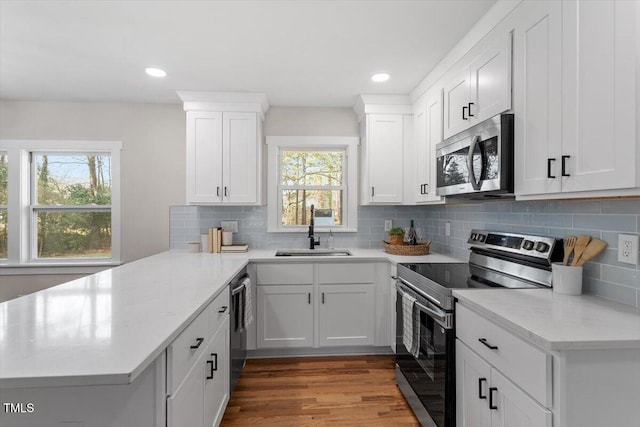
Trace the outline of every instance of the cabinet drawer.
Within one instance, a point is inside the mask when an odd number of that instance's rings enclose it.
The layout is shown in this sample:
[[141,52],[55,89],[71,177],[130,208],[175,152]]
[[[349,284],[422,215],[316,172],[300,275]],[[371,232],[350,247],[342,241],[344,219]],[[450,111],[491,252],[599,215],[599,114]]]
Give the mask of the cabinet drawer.
[[224,290],[218,295],[210,305],[211,313],[211,319],[210,335],[212,335],[220,326],[229,315],[230,311],[230,289],[227,285]]
[[[517,337],[484,317],[459,304],[456,304],[456,333],[457,337],[488,362],[546,407],[551,407],[551,391],[552,383],[551,379],[552,365],[551,355],[545,353],[534,346]],[[489,346],[498,348],[490,349]]]
[[319,284],[358,284],[371,283],[375,282],[375,268],[376,264],[370,263],[338,263],[334,264],[319,264],[318,269]]
[[257,265],[257,285],[284,285],[291,284],[295,285],[308,284],[313,284],[313,264],[261,264]]
[[179,386],[193,365],[205,349],[213,333],[212,326],[213,309],[216,308],[213,303],[207,306],[167,348],[167,384],[168,394],[172,394]]

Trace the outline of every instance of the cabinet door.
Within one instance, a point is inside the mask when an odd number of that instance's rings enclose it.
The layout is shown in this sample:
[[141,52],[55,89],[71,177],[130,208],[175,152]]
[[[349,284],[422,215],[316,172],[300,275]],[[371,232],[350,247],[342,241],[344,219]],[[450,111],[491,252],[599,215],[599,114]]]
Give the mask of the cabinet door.
[[551,412],[541,406],[496,370],[492,368],[491,375],[491,389],[487,392],[491,394],[491,399],[494,407],[491,411],[491,427],[551,427],[552,423],[552,416]]
[[435,152],[436,154],[436,146],[443,141],[443,95],[441,89],[437,89],[434,93],[428,95],[426,108],[427,120],[427,134],[428,156],[428,165],[427,167],[429,175],[428,184],[425,188],[426,200],[430,202],[443,201],[443,197],[436,195],[437,181],[437,170]]
[[318,313],[319,333],[319,346],[373,345],[374,341],[374,288],[372,284],[336,284],[332,285],[319,285]]
[[372,114],[367,116],[367,166],[369,199],[370,203],[402,203],[403,187],[403,115],[384,115]]
[[483,360],[459,340],[456,340],[456,411],[457,427],[491,427],[491,415],[489,411],[489,403],[488,398],[491,376],[491,370],[490,365]]
[[515,195],[525,195],[551,193],[558,193],[562,190],[560,172],[562,135],[561,104],[561,49],[562,31],[561,24],[562,2],[551,0],[545,1],[523,2],[515,12],[514,48],[513,69],[515,128]]
[[217,203],[222,202],[223,185],[222,180],[223,176],[222,167],[223,143],[222,131],[223,127],[222,120],[222,113],[216,112],[199,112],[191,111],[187,113],[186,153],[187,163],[186,167],[187,203]]
[[167,427],[199,426],[203,426],[203,382],[205,377],[204,362],[206,354],[204,352],[194,364],[184,381],[174,394],[167,398]]
[[622,0],[575,0],[563,2],[563,156],[570,156],[566,161],[566,175],[563,179],[563,191],[576,191],[618,189],[635,187],[638,156],[637,114],[638,80],[638,14],[639,2]]
[[486,47],[470,65],[470,97],[467,112],[470,118],[470,123],[474,125],[503,112],[511,109],[511,31],[505,34],[501,34],[489,43]]
[[416,177],[414,185],[415,189],[414,196],[416,203],[424,202],[428,200],[428,190],[430,175],[430,150],[428,138],[427,112],[427,108],[424,107],[414,113],[416,156],[415,160],[416,164]]
[[470,100],[470,76],[468,66],[456,70],[452,73],[452,77],[444,87],[444,123],[443,132],[444,140],[468,128],[470,124],[468,112],[468,108]]
[[256,113],[234,113],[223,113],[223,161],[224,181],[223,195],[225,203],[258,203],[258,160],[257,151],[258,147],[257,134],[257,120]]
[[272,285],[268,286],[257,286],[257,348],[305,347],[313,347],[313,323],[314,319],[313,300],[313,285]]
[[229,347],[230,330],[229,327],[229,317],[227,317],[214,336],[206,350],[203,363],[204,375],[204,427],[209,427],[218,426],[223,417],[225,409],[229,399],[230,377],[229,362],[230,358]]

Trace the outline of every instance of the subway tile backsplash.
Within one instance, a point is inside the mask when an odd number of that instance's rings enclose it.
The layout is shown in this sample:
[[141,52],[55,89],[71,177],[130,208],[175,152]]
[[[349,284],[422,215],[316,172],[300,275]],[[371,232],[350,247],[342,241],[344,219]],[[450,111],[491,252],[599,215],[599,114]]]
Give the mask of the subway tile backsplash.
[[[640,234],[640,198],[579,201],[500,201],[432,206],[360,206],[358,216],[358,233],[334,233],[335,247],[382,248],[382,242],[386,237],[384,230],[384,219],[392,219],[395,226],[407,227],[413,218],[419,236],[424,240],[432,240],[432,252],[447,254],[466,260],[469,254],[466,243],[470,229],[475,228],[563,237],[569,234],[587,234],[607,241],[609,245],[605,251],[585,266],[584,292],[596,295],[640,308],[640,269],[636,266],[617,262],[617,241],[619,233]],[[238,220],[240,230],[234,237],[234,241],[248,243],[253,248],[304,248],[309,243],[305,233],[266,233],[267,207],[246,207],[172,206],[171,210],[170,237],[172,249],[186,248],[188,242],[199,241],[199,235],[206,232],[210,227],[219,226],[221,220]],[[326,233],[319,233],[322,248],[326,246]],[[450,222],[451,236],[445,236],[445,225]]]

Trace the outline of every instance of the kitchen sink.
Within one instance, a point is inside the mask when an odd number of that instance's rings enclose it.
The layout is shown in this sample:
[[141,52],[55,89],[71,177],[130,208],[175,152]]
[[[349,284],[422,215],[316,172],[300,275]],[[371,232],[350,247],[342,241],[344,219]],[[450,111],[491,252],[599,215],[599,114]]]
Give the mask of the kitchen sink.
[[297,249],[293,250],[277,250],[275,256],[351,256],[352,254],[347,250],[340,250],[318,249],[313,250],[309,249]]

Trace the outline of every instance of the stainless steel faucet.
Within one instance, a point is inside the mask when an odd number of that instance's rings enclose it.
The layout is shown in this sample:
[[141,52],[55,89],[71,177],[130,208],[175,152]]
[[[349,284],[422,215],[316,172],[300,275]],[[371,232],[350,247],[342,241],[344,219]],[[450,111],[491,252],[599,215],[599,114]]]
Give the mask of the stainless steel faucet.
[[310,239],[310,249],[315,249],[315,246],[319,246],[320,244],[319,238],[316,242],[314,235],[314,211],[315,209],[314,204],[311,204],[310,211],[310,222],[308,234],[308,238]]

